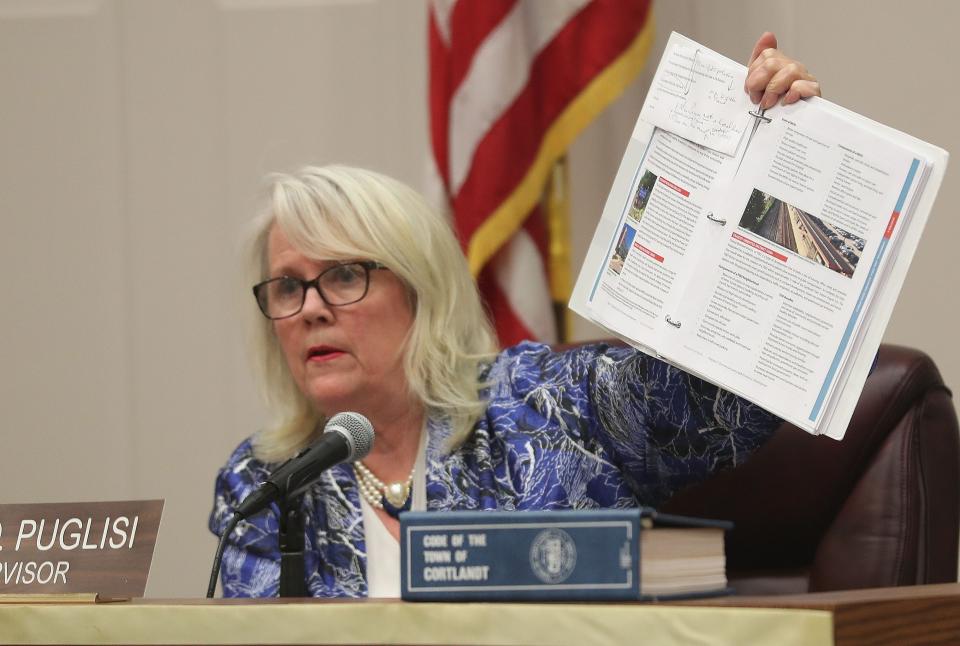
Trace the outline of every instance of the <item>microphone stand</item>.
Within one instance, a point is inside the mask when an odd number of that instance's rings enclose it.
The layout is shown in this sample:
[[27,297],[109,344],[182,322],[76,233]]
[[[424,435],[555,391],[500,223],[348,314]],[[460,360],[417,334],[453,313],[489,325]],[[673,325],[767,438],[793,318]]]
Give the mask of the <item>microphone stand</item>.
[[326,421],[322,439],[302,450],[273,471],[270,477],[240,502],[221,535],[208,585],[207,598],[214,596],[223,554],[231,533],[241,520],[261,511],[276,500],[280,513],[278,521],[278,540],[281,558],[278,596],[283,597],[307,597],[304,550],[305,546],[304,524],[296,496],[291,496],[291,491],[302,491],[319,476],[322,471],[341,462],[359,459],[367,455],[374,441],[374,432],[369,420],[357,413],[339,413]]
[[284,496],[279,502],[280,513],[279,522],[279,545],[281,555],[279,589],[279,597],[305,597],[309,596],[306,589],[304,551],[305,540],[303,519],[298,504],[299,496],[290,497]]
[[[295,496],[292,500],[285,496],[279,502],[280,509],[278,538],[281,555],[281,568],[279,586],[279,597],[309,597],[306,588],[304,550],[305,541],[303,519]],[[243,518],[235,512],[224,531],[219,541],[209,581],[206,598],[214,598],[223,553],[229,536]]]

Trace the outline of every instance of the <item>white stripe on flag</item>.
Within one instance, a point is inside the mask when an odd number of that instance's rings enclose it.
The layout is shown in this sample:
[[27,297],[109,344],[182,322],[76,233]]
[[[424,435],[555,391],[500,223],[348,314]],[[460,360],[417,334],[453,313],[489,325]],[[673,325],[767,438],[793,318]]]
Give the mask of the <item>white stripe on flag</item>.
[[452,13],[453,8],[457,0],[431,0],[431,7],[439,33],[445,45],[449,47],[451,36],[450,18]]
[[451,194],[456,195],[468,175],[475,150],[492,125],[524,89],[528,81],[531,63],[538,54],[589,0],[551,0],[542,2],[518,2],[508,15],[486,39],[475,55],[467,76],[457,89],[451,103],[449,127],[450,139],[449,159]]
[[535,243],[527,231],[521,227],[497,254],[492,261],[496,282],[506,297],[512,310],[531,333],[535,340],[547,343],[552,343],[558,340],[555,318],[553,311],[548,279],[543,260]]
[[435,158],[431,155],[424,170],[423,195],[429,206],[445,216],[453,229],[455,227],[452,207],[448,199],[444,184],[437,165]]

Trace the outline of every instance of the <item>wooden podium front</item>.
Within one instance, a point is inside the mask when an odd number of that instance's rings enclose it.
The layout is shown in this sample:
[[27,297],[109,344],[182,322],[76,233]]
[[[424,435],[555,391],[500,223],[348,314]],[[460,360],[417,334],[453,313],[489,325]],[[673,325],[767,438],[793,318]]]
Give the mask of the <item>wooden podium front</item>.
[[947,584],[779,597],[732,597],[671,604],[615,603],[414,603],[380,600],[344,601],[320,600],[151,600],[90,604],[0,604],[0,643],[9,644],[121,644],[407,644],[562,645],[646,643],[655,644],[743,644],[812,645],[960,643],[960,584]]

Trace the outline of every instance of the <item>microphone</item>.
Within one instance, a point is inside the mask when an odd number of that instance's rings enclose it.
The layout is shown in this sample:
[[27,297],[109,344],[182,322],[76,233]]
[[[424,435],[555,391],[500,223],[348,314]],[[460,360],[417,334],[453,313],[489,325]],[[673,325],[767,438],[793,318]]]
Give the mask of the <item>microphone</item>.
[[363,415],[353,412],[343,412],[335,415],[326,422],[322,436],[319,440],[282,464],[253,492],[240,503],[235,510],[235,515],[242,519],[257,513],[276,500],[298,494],[317,480],[323,471],[342,462],[362,459],[370,452],[374,439],[374,430],[369,420]]

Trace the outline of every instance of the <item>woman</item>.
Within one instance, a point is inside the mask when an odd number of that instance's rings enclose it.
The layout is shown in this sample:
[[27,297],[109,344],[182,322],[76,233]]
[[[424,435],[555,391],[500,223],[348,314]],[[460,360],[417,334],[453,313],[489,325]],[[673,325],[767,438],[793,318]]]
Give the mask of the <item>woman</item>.
[[[647,356],[626,348],[594,346],[556,354],[543,345],[526,343],[499,353],[461,251],[445,220],[431,211],[418,194],[396,181],[368,171],[333,166],[273,177],[267,212],[258,220],[251,259],[260,311],[260,363],[269,399],[278,419],[271,428],[242,442],[218,476],[210,529],[221,534],[235,506],[284,459],[314,439],[328,417],[342,411],[356,411],[368,417],[376,430],[374,449],[361,463],[335,466],[301,497],[305,522],[307,590],[314,596],[399,596],[399,509],[551,509],[656,506],[677,490],[721,468],[737,465],[774,430],[780,420],[751,404]],[[267,511],[238,526],[225,553],[221,578],[225,596],[273,596],[280,577],[276,511]],[[816,82],[800,65],[778,52],[773,34],[764,34],[755,46],[745,89],[763,107],[820,93]],[[388,490],[402,492],[392,503]]]

